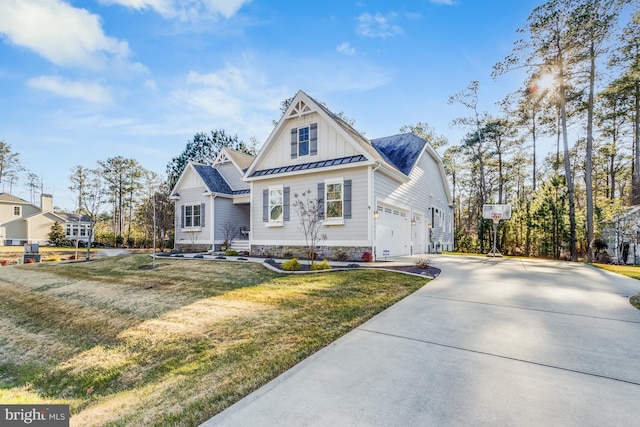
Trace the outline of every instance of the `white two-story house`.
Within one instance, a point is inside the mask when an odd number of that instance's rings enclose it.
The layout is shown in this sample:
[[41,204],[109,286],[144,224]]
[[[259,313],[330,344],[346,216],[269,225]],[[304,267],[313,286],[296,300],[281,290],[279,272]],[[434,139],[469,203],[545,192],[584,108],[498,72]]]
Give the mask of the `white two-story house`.
[[[434,252],[453,249],[453,204],[441,158],[426,141],[412,134],[402,134],[369,140],[304,92],[299,91],[256,157],[241,166],[238,161],[220,159],[213,165],[189,165],[172,193],[176,203],[176,245],[180,248],[180,235],[186,243],[201,243],[200,249],[214,249],[224,238],[216,228],[230,216],[247,231],[245,245],[253,256],[303,256],[306,243],[299,216],[293,205],[294,199],[309,191],[320,202],[324,239],[318,251],[319,257],[360,260],[365,252],[373,253],[379,259],[383,257]],[[212,197],[225,201],[231,213],[223,214],[223,206],[208,207]],[[233,150],[225,149],[224,157],[229,158]],[[194,225],[194,212],[198,212],[198,226]],[[214,175],[216,180],[209,179],[207,175]]]

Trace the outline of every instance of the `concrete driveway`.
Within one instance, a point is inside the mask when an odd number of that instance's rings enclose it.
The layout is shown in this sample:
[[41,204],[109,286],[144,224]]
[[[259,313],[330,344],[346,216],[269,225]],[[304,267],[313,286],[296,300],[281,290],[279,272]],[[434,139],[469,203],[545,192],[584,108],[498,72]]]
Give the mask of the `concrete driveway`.
[[437,279],[322,350],[207,422],[203,426],[401,426],[479,425],[496,426],[640,426],[640,312],[629,304],[628,297],[640,291],[640,282],[580,264],[547,261],[472,257],[430,256],[435,265],[444,271]]

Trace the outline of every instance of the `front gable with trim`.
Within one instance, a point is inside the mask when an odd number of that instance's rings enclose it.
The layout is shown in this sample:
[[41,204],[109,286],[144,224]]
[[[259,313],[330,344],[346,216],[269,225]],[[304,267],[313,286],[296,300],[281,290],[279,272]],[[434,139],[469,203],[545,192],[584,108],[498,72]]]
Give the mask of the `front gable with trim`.
[[352,136],[329,115],[326,110],[300,90],[276,126],[253,163],[244,176],[250,180],[259,175],[259,172],[286,168],[276,173],[295,172],[317,167],[318,162],[344,159],[343,164],[358,162],[367,162],[372,163],[373,159]]

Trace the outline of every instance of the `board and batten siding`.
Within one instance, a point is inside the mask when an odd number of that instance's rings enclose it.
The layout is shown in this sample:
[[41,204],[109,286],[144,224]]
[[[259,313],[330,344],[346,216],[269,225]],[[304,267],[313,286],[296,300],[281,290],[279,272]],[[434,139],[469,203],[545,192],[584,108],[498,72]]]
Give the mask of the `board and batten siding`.
[[[427,152],[423,152],[417,164],[410,174],[410,181],[403,184],[379,171],[375,172],[374,180],[375,186],[375,200],[379,203],[392,204],[402,208],[409,209],[425,218],[425,225],[431,223],[433,216],[432,240],[434,244],[439,242],[443,245],[453,245],[453,233],[451,224],[453,217],[453,210],[449,206],[445,184],[442,179],[436,160]],[[431,207],[434,211],[432,215]],[[438,213],[434,213],[437,208]]]
[[231,188],[232,190],[236,191],[241,190],[245,190],[250,188],[249,184],[243,181],[242,176],[237,169],[233,163],[229,161],[222,164],[216,165],[216,168]]
[[[290,119],[286,121],[280,130],[276,140],[270,145],[269,150],[263,157],[259,166],[260,170],[332,159],[347,157],[362,154],[357,149],[340,134],[334,126],[325,120],[318,113],[312,113],[302,117]],[[299,157],[291,159],[291,129],[304,127],[312,124],[317,123],[317,154]]]
[[[368,180],[368,167],[362,167],[335,171],[325,171],[293,177],[287,179],[277,178],[265,180],[254,181],[252,189],[251,238],[252,245],[275,245],[306,246],[305,236],[300,229],[300,219],[293,205],[296,195],[310,189],[312,198],[317,198],[317,187],[319,183],[323,183],[328,179],[342,178],[344,181],[351,180],[351,218],[346,218],[343,225],[335,225],[325,226],[323,231],[327,236],[327,240],[322,242],[322,246],[365,246],[370,244],[368,216],[369,217],[368,195],[369,191]],[[283,222],[283,226],[271,226],[263,220],[263,199],[263,190],[268,190],[270,186],[278,186],[289,187],[290,197],[290,220]]]
[[221,197],[214,198],[214,216],[215,220],[214,243],[221,244],[225,239],[225,230],[227,225],[233,229],[235,234],[231,240],[240,238],[240,228],[243,227],[249,228],[250,220],[250,209],[249,205],[235,205],[231,198]]
[[[193,244],[211,244],[211,228],[212,224],[210,212],[211,206],[209,197],[204,197],[203,194],[206,189],[203,185],[190,188],[183,188],[179,191],[180,199],[175,202],[175,227],[176,233],[175,240],[176,244],[184,245]],[[205,203],[204,222],[204,226],[198,231],[184,231],[182,227],[182,207],[188,205],[201,205]]]

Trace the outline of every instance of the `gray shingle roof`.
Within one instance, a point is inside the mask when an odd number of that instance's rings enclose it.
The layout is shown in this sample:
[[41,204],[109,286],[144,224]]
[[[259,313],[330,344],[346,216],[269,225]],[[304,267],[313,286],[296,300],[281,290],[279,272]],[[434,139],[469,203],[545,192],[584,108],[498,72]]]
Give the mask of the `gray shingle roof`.
[[219,172],[214,168],[212,166],[200,164],[193,164],[193,166],[196,171],[202,178],[209,191],[215,193],[230,194],[234,194],[233,190],[230,187]]
[[425,147],[427,143],[425,140],[411,133],[405,133],[371,140],[373,147],[389,162],[398,168],[404,175],[409,175],[411,171]]

